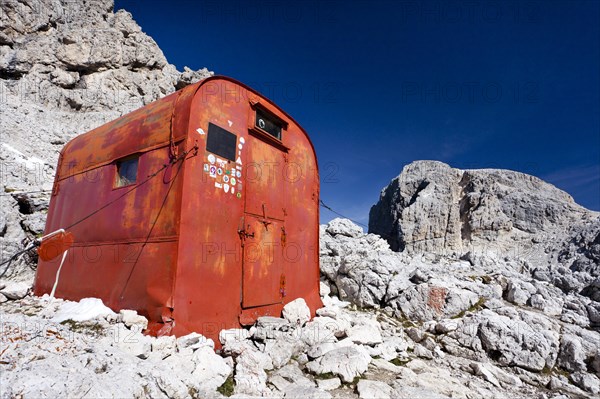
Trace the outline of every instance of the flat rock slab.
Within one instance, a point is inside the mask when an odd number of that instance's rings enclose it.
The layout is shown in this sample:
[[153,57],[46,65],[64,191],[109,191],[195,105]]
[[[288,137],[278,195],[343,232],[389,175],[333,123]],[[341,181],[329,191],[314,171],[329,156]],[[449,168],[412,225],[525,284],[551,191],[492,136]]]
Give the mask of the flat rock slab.
[[366,380],[360,380],[357,385],[357,390],[361,399],[389,399],[392,397],[392,393],[393,389],[385,383],[380,381]]
[[335,377],[336,378],[324,379],[318,379],[317,382],[317,387],[321,389],[327,391],[333,390],[339,388],[341,385],[341,381],[339,378]]
[[0,290],[0,293],[6,297],[14,300],[21,299],[28,295],[31,285],[27,283],[21,282],[6,282],[5,287]]
[[332,373],[339,376],[344,382],[349,383],[366,371],[372,359],[365,350],[357,346],[348,346],[332,350],[326,353],[317,360],[307,363],[307,367],[311,372],[315,374]]

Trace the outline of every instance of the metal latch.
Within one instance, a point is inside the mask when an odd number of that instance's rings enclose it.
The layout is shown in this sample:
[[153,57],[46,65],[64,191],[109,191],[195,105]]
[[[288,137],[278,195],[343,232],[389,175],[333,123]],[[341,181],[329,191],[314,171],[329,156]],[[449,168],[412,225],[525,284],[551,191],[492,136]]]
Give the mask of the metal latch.
[[[238,234],[242,237],[243,237],[242,239],[249,237],[254,238],[254,232],[250,233],[249,233],[244,229],[240,230],[238,230]],[[248,227],[249,228],[250,228],[249,224]]]
[[[238,227],[237,232],[240,238],[242,246],[244,246],[244,243],[245,239],[249,237],[254,238],[254,232],[250,233],[249,234],[244,226],[245,224],[245,219],[243,216],[240,220],[240,223]],[[247,229],[249,230],[251,225],[247,225]]]

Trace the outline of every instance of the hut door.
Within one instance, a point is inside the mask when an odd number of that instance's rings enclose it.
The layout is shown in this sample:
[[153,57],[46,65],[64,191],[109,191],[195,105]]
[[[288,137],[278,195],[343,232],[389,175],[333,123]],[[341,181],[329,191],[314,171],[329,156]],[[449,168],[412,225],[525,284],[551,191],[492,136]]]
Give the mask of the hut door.
[[282,301],[283,257],[282,239],[285,240],[284,212],[284,200],[285,191],[283,173],[285,160],[282,151],[249,134],[247,145],[246,161],[243,165],[245,190],[245,208],[243,240],[243,262],[242,307],[247,308],[278,303]]

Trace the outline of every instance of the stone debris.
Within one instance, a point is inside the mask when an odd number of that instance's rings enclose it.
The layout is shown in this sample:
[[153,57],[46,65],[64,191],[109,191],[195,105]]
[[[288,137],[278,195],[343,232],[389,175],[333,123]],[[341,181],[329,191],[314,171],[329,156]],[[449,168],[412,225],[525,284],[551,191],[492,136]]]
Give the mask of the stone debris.
[[214,349],[215,345],[212,339],[207,338],[200,334],[193,332],[191,333],[180,337],[176,339],[176,343],[178,351],[182,351],[188,348],[194,349],[194,350],[205,346]]
[[326,391],[334,390],[340,387],[341,385],[341,381],[339,378],[335,377],[334,378],[324,379],[317,379],[316,381],[319,388]]
[[331,373],[340,377],[343,382],[349,383],[366,371],[371,360],[370,356],[365,349],[359,346],[353,345],[340,347],[326,352],[319,358],[310,362],[306,365],[309,371],[315,374],[320,374]]
[[332,395],[328,392],[318,388],[305,386],[304,385],[290,384],[284,391],[284,398],[288,398],[292,399],[303,398],[328,399],[332,399]]
[[5,286],[0,290],[0,294],[9,299],[21,299],[28,295],[31,289],[31,284],[24,282],[14,282],[8,281],[2,284]]
[[[61,345],[55,355],[35,358],[39,350],[31,340],[8,349],[0,358],[4,363],[0,383],[10,385],[13,396],[51,393],[62,396],[78,385],[68,384],[59,389],[48,387],[47,378],[60,378],[59,374],[48,376],[44,367],[38,367],[39,362],[53,362],[56,355],[73,370],[90,368],[78,360],[81,353],[86,353],[92,366],[105,372],[93,375],[77,370],[83,384],[94,385],[94,393],[103,396],[116,394],[146,397],[185,397],[192,391],[212,398],[228,384],[235,396],[320,397],[401,397],[418,394],[424,397],[465,397],[475,394],[479,397],[533,397],[537,389],[518,370],[529,374],[543,359],[551,364],[559,362],[551,354],[562,346],[561,367],[577,370],[581,369],[580,360],[595,356],[594,332],[573,327],[564,341],[548,342],[549,351],[535,339],[555,339],[549,317],[522,309],[515,312],[508,301],[501,308],[473,310],[470,317],[424,322],[410,321],[411,327],[380,310],[367,313],[352,306],[329,305],[319,310],[320,315],[303,325],[280,318],[262,316],[252,328],[224,330],[221,335],[222,349],[216,353],[212,342],[196,332],[180,338],[143,336],[135,323],[125,324],[127,317],[101,316],[84,324],[53,324],[46,334],[50,337],[60,334],[69,334],[71,341],[41,340],[43,346]],[[10,301],[1,307],[3,320],[8,317],[18,325],[22,319],[50,321],[67,302],[57,299],[47,305],[47,298],[27,297],[19,301]],[[575,372],[573,383],[561,380],[558,373],[552,383],[567,395],[595,391],[595,377],[583,370]],[[508,314],[512,323],[522,319],[523,326],[517,324],[518,333],[503,327]],[[105,374],[118,378],[122,385],[113,388],[103,379]],[[487,332],[497,334],[494,343],[484,343]],[[522,328],[532,325],[536,334]],[[551,379],[541,379],[539,384],[548,384]],[[29,359],[29,367],[24,369],[25,359]],[[517,360],[524,364],[515,368]],[[481,358],[477,363],[469,358]],[[126,315],[137,316],[130,311]]]
[[290,323],[302,326],[303,325],[310,320],[311,317],[310,310],[303,298],[299,298],[290,302],[284,306],[283,311],[283,318]]
[[121,310],[120,315],[124,324],[129,328],[136,328],[142,331],[146,329],[148,324],[148,320],[143,316],[137,314],[137,311],[133,310]]
[[359,399],[390,399],[392,394],[393,389],[385,383],[380,381],[375,381],[363,379],[358,382],[357,386],[357,390],[359,394]]
[[363,229],[347,219],[343,219],[337,218],[328,223],[326,229],[327,233],[333,236],[341,235],[355,238],[364,235]]
[[196,366],[191,376],[202,386],[209,390],[215,390],[223,384],[231,374],[233,370],[230,364],[222,357],[216,354],[211,346],[203,346],[194,351],[193,360]]
[[380,330],[379,324],[376,320],[370,319],[365,319],[360,321],[361,324],[356,324],[348,330],[348,338],[353,342],[357,344],[367,345],[372,346],[382,343],[382,338]]
[[500,386],[500,382],[498,380],[490,370],[485,366],[479,363],[473,363],[470,365],[475,375],[480,376],[495,386],[498,387]]
[[235,328],[237,329],[231,329],[221,330],[219,334],[219,340],[222,345],[226,345],[238,341],[242,341],[250,337],[250,332],[246,329],[241,329]]

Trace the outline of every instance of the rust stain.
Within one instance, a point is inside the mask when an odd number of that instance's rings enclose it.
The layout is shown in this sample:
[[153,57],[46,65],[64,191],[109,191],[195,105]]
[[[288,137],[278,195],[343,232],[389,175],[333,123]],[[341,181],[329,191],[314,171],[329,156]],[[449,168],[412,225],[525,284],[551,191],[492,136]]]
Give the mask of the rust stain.
[[445,300],[448,293],[447,289],[443,287],[430,287],[428,296],[428,300],[427,305],[433,309],[439,314],[442,313],[442,310],[445,305]]
[[[299,297],[305,298],[313,314],[320,307],[318,253],[318,200],[319,186],[316,155],[309,137],[293,119],[269,100],[244,85],[229,78],[214,77],[192,85],[75,138],[64,147],[57,170],[53,194],[47,220],[46,233],[66,227],[75,239],[65,260],[56,295],[73,301],[90,296],[101,298],[113,311],[125,308],[135,309],[149,319],[149,333],[183,335],[195,330],[217,341],[220,329],[250,324],[262,315],[279,315],[284,304]],[[217,125],[235,136],[235,160],[209,152],[206,147],[209,124]],[[34,288],[36,296],[51,292],[61,258],[40,257]],[[285,122],[280,141],[254,127],[256,106]],[[115,187],[117,161],[130,156],[138,157],[137,178],[135,184]],[[207,169],[215,158],[220,159],[220,175],[211,175]],[[186,157],[171,165],[173,151]],[[290,164],[295,168],[290,180]]]

